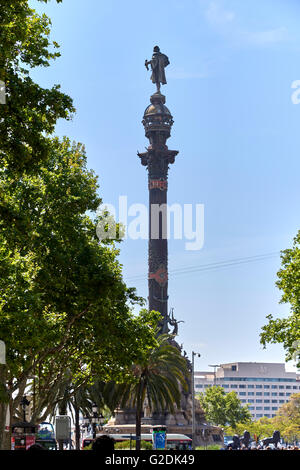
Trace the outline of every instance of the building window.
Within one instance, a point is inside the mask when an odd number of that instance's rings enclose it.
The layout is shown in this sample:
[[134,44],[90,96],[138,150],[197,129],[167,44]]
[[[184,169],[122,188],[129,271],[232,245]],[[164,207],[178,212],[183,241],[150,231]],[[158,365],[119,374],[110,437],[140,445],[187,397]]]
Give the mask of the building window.
[[248,392],[248,396],[253,396],[256,394],[253,392]]
[[277,396],[277,392],[272,392],[272,396]]
[[268,392],[264,392],[264,396],[270,396],[270,393]]
[[280,385],[279,384],[279,389],[284,389],[284,386]]
[[269,389],[271,387],[268,385],[264,385],[264,389]]
[[256,410],[262,410],[262,407],[256,407]]
[[272,407],[273,412],[274,411],[277,411],[278,408],[276,407]]
[[284,400],[279,400],[279,403],[284,403]]
[[246,392],[240,392],[239,395],[242,396],[246,396]]
[[244,389],[246,388],[246,385],[239,385],[239,388]]
[[260,399],[256,400],[256,403],[262,403],[262,401],[263,400]]
[[262,392],[256,392],[256,396],[262,396]]
[[270,400],[268,399],[263,401],[265,402],[263,403],[270,403]]
[[249,385],[246,387],[253,389],[254,387],[254,385]]
[[238,388],[237,385],[231,385],[230,388]]
[[277,385],[272,385],[271,389],[272,388],[273,389],[277,389]]
[[272,400],[272,403],[277,403],[277,400]]
[[280,396],[284,396],[284,393],[280,392],[279,395]]
[[270,409],[270,407],[264,407],[265,412],[266,411],[269,411]]
[[257,390],[258,389],[262,389],[262,385],[256,385]]
[[232,365],[231,368],[232,371],[236,371],[237,370],[237,366],[236,365]]

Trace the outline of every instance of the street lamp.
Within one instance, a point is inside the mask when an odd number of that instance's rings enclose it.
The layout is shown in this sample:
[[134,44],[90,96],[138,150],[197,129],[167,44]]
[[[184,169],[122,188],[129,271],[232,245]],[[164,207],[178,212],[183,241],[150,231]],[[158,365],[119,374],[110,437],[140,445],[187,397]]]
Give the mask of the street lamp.
[[84,427],[88,428],[91,424],[92,425],[93,439],[97,438],[96,437],[96,429],[99,425],[102,427],[104,423],[104,418],[102,414],[103,413],[98,414],[98,409],[97,404],[93,403],[92,408],[92,414],[91,416],[87,416],[83,418],[83,423]]
[[27,422],[26,419],[26,407],[30,405],[30,403],[27,399],[26,396],[23,396],[21,402],[21,404],[23,412],[23,421],[26,422]]
[[195,448],[195,394],[194,373],[194,360],[195,356],[201,357],[201,354],[196,352],[192,351],[192,446],[194,450]]
[[222,367],[218,364],[213,364],[215,365],[209,365],[209,367],[213,367],[214,369],[214,387],[216,384],[216,368],[218,367]]

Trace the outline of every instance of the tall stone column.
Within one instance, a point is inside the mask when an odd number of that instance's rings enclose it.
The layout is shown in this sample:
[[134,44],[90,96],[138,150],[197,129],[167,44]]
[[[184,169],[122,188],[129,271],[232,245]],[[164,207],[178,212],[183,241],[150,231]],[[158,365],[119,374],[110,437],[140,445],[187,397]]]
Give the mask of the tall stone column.
[[169,165],[174,163],[178,151],[169,150],[166,144],[167,139],[169,138],[173,120],[171,113],[165,105],[165,96],[159,93],[155,93],[150,98],[151,104],[146,108],[143,119],[143,123],[145,130],[145,134],[149,141],[149,145],[146,152],[137,154],[141,160],[142,165],[146,166],[148,171],[149,207],[149,236],[148,259],[148,268],[149,310],[155,310],[160,312],[162,316],[161,325],[161,332],[168,332],[168,270],[167,207],[168,173]]
[[[178,150],[169,150],[166,144],[167,140],[170,136],[173,120],[171,113],[165,104],[165,96],[160,93],[160,86],[166,84],[164,69],[169,63],[168,57],[161,53],[158,46],[155,45],[151,61],[145,61],[146,68],[150,65],[152,70],[151,81],[156,85],[157,91],[150,98],[150,104],[145,110],[142,122],[144,126],[146,138],[150,140],[146,152],[138,153],[142,165],[146,167],[148,172],[149,206],[148,284],[149,294],[149,310],[159,311],[161,315],[160,332],[164,333],[169,332],[168,323],[175,328],[170,334],[176,336],[178,331],[178,324],[173,315],[168,316],[168,260],[167,213],[166,209],[167,199],[169,165],[174,163]],[[153,411],[150,416],[148,411],[145,416],[147,423],[142,425],[143,432],[148,433],[153,425],[167,425],[168,433],[192,435],[192,400],[191,389],[192,383],[191,378],[187,376],[188,392],[182,390],[180,408],[176,410],[174,414],[166,411]],[[122,431],[128,433],[135,432],[135,409],[127,409],[122,410],[118,409],[114,417],[105,428],[110,433]],[[220,429],[204,424],[204,414],[199,402],[195,400],[195,413],[196,445],[202,444],[203,430],[215,433],[223,432]],[[169,343],[182,350],[173,337]],[[191,364],[184,350],[184,355],[191,373]],[[212,437],[210,443],[213,443]]]

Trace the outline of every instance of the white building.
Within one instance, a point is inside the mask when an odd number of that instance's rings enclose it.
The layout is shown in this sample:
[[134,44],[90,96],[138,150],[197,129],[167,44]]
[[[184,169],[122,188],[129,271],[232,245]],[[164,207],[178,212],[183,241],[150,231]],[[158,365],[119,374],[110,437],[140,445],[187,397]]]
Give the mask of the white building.
[[235,391],[243,405],[249,404],[249,409],[253,419],[258,419],[264,416],[269,417],[274,417],[278,408],[288,401],[290,396],[295,393],[300,393],[300,374],[285,371],[285,364],[273,363],[257,363],[235,362],[237,363],[222,364],[215,367],[214,371],[206,372],[195,372],[195,393],[204,393],[207,388],[214,385],[222,386],[226,393]]

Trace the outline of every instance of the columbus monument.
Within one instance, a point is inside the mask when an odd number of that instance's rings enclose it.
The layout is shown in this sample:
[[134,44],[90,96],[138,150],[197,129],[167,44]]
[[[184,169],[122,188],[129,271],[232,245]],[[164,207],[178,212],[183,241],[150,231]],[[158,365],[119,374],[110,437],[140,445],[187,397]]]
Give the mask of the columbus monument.
[[151,80],[156,86],[156,91],[150,98],[151,104],[146,108],[142,122],[145,129],[145,134],[150,144],[145,153],[138,153],[142,165],[146,167],[148,171],[149,209],[149,231],[148,266],[149,310],[160,311],[162,318],[160,330],[164,333],[168,332],[168,251],[167,228],[167,213],[166,209],[167,199],[169,165],[175,163],[175,157],[179,152],[175,150],[169,150],[166,141],[170,136],[173,119],[169,109],[165,106],[166,98],[160,92],[161,84],[166,84],[165,68],[169,63],[168,57],[160,52],[159,47],[155,45],[151,61],[144,61],[147,69],[151,66]]
[[[149,145],[143,153],[138,153],[141,163],[148,170],[149,210],[148,279],[148,296],[149,310],[155,310],[161,313],[160,333],[171,333],[175,339],[178,333],[178,322],[175,318],[173,312],[168,314],[168,252],[167,229],[167,198],[169,165],[175,163],[175,158],[179,152],[175,150],[170,150],[166,144],[167,140],[170,136],[173,123],[172,115],[166,105],[166,98],[161,92],[161,86],[167,83],[165,69],[170,63],[168,57],[160,51],[159,47],[155,45],[151,59],[144,62],[148,71],[151,66],[151,80],[156,86],[156,92],[150,96],[150,103],[145,110],[142,122]],[[175,415],[168,412],[155,412],[151,413],[145,402],[144,408],[144,418],[142,418],[142,433],[149,433],[153,425],[166,425],[169,433],[192,435],[192,382],[191,377],[187,379],[188,385],[188,392],[182,391],[180,409],[177,409]],[[212,443],[216,436],[220,436],[220,429],[206,424],[204,414],[198,401],[195,399],[195,440],[197,445]],[[113,433],[118,432],[127,433],[134,432],[135,416],[135,409],[117,409],[114,416],[105,427],[107,432]],[[172,338],[171,343],[182,351],[182,347]],[[184,350],[184,355],[191,373],[191,364]],[[170,331],[169,326],[174,328]]]

